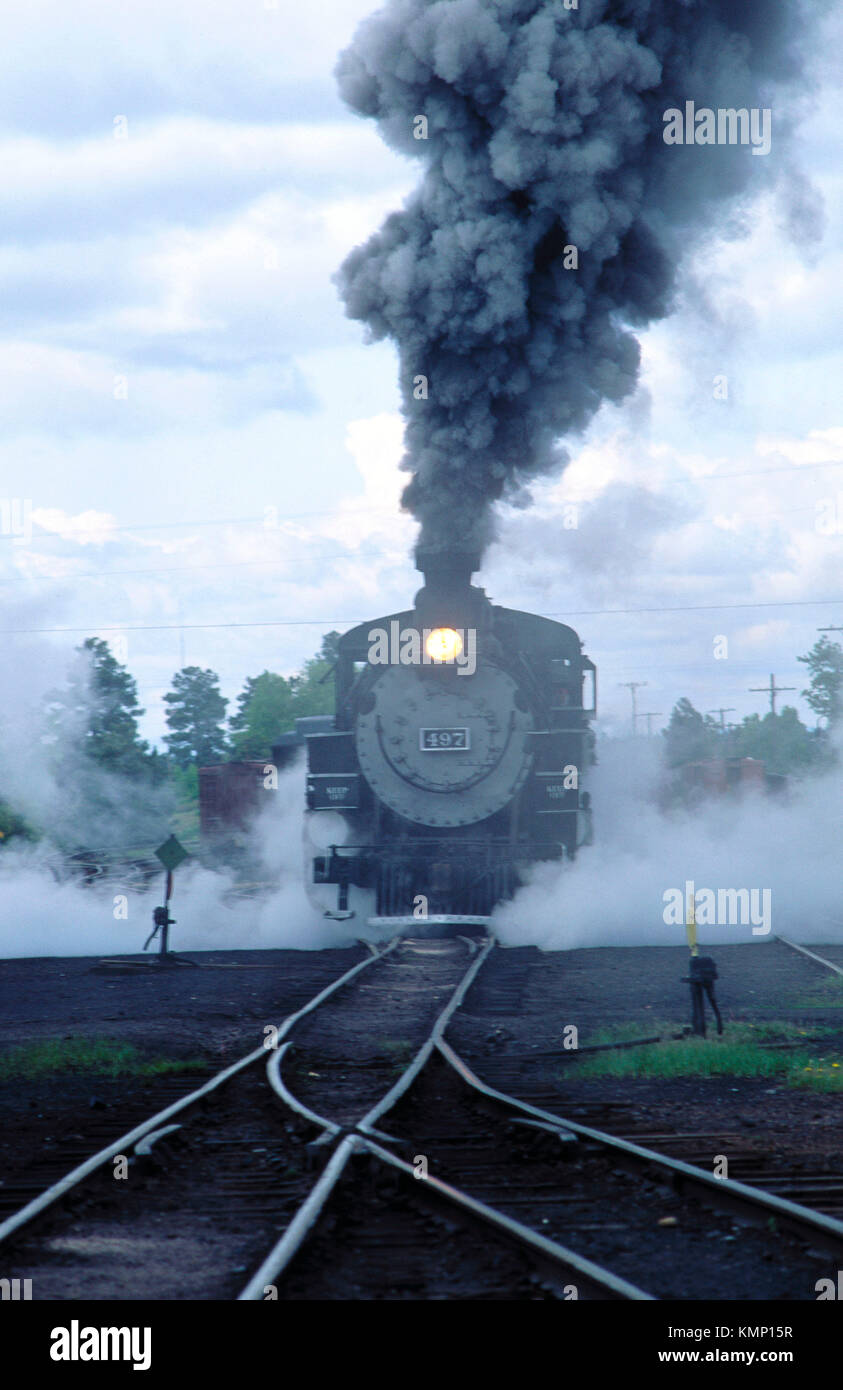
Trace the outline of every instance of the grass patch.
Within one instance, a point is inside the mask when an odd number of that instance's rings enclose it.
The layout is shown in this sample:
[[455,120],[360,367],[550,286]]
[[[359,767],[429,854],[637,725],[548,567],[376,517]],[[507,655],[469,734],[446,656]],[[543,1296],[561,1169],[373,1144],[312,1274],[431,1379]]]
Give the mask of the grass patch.
[[413,1046],[410,1040],[381,1038],[374,1041],[374,1045],[377,1051],[396,1061],[409,1061],[413,1054]]
[[57,1074],[84,1073],[112,1077],[123,1075],[138,1077],[154,1077],[168,1074],[207,1070],[207,1063],[201,1059],[144,1058],[132,1044],[105,1039],[72,1038],[63,1040],[51,1039],[11,1048],[0,1057],[0,1081],[19,1079],[37,1079]]
[[[752,1043],[798,1042],[800,1038],[828,1036],[840,1032],[839,1028],[829,1025],[811,1024],[809,1028],[800,1028],[789,1020],[765,1020],[757,1022],[726,1022],[723,1039],[719,1042]],[[660,1035],[665,1042],[676,1040],[675,1035],[681,1034],[688,1024],[655,1019],[647,1022],[625,1022],[600,1028],[579,1039],[583,1048],[600,1044],[627,1042],[646,1037]],[[709,1035],[716,1024],[708,1010]]]
[[837,976],[822,978],[810,993],[795,994],[792,999],[793,1007],[805,1009],[843,1009],[843,977]]
[[610,1052],[584,1057],[576,1066],[576,1077],[655,1078],[665,1079],[678,1077],[723,1076],[771,1077],[780,1076],[789,1060],[754,1043],[688,1037],[680,1041],[670,1041],[617,1053]]
[[[579,1040],[581,1048],[599,1045],[633,1041],[645,1037],[660,1036],[667,1039],[673,1034],[681,1033],[683,1026],[678,1023],[655,1019],[648,1019],[643,1021],[627,1022],[610,1025],[580,1035]],[[576,1056],[576,1050],[572,1050],[571,1056]]]
[[802,1060],[797,1064],[795,1060],[787,1076],[787,1085],[828,1093],[843,1091],[843,1059],[836,1057],[810,1058],[807,1063]]
[[[582,1041],[584,1045],[630,1040],[658,1032],[668,1041],[627,1050],[586,1055],[579,1058],[572,1052],[576,1078],[659,1079],[718,1077],[737,1077],[774,1080],[791,1086],[825,1092],[843,1091],[843,1058],[833,1054],[821,1057],[810,1055],[807,1042],[804,1049],[773,1049],[763,1044],[797,1041],[808,1036],[808,1029],[798,1029],[788,1022],[772,1020],[759,1023],[727,1023],[722,1037],[712,1033],[705,1039],[694,1036],[671,1040],[670,1035],[682,1031],[678,1024],[656,1022],[647,1026],[624,1024],[599,1030]],[[838,1031],[826,1026],[811,1029],[811,1039]],[[566,1068],[563,1079],[570,1079],[572,1072]]]
[[414,1053],[414,1049],[410,1041],[405,1039],[391,1039],[383,1038],[376,1041],[375,1045],[378,1052],[382,1054],[384,1058],[392,1063],[389,1073],[390,1077],[395,1080],[399,1079],[411,1060]]

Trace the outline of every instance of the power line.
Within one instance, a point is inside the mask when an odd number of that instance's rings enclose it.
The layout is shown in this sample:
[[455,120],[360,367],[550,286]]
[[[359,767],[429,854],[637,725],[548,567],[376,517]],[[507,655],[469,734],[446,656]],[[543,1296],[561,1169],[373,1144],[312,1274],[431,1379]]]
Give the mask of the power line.
[[[728,479],[746,477],[762,477],[788,473],[800,473],[810,469],[821,468],[836,468],[843,467],[843,461],[830,461],[826,462],[787,466],[779,468],[756,470],[746,470],[729,473],[710,474],[691,477],[690,481],[699,482],[718,481],[722,479]],[[680,477],[679,481],[686,481]]]
[[[164,624],[108,624],[92,623],[78,627],[31,629],[0,629],[0,635],[46,635],[88,633],[92,631],[108,632],[230,629],[238,628],[354,625],[372,620],[371,616],[365,617],[295,620],[255,620],[220,623]],[[827,599],[771,602],[688,605],[665,607],[623,608],[600,610],[567,610],[536,615],[556,619],[568,617],[652,614],[681,612],[801,607],[843,603],[843,597]]]
[[[169,529],[189,529],[198,527],[258,525],[265,529],[273,529],[276,521],[300,520],[315,517],[319,518],[359,516],[395,515],[395,508],[352,508],[347,511],[338,509],[328,512],[321,510],[293,513],[280,513],[272,507],[265,509],[273,512],[273,526],[267,526],[266,514],[260,517],[203,519],[149,523],[133,523],[108,527],[108,534]],[[727,473],[676,476],[665,481],[676,484],[716,482],[738,478],[776,476],[781,474],[800,473],[813,469],[842,468],[843,461],[827,461],[769,469],[735,471]],[[41,527],[45,532],[44,539],[76,542],[75,536],[64,536]],[[14,536],[0,535],[0,540],[15,540]],[[348,501],[353,504],[355,498],[351,497]]]
[[[83,579],[96,579],[118,576],[136,577],[142,575],[158,575],[207,570],[251,567],[280,566],[293,562],[295,558],[288,555],[282,558],[245,562],[215,562],[173,567],[154,566],[131,570],[120,569],[84,572],[62,576],[27,575],[7,576],[2,579],[2,583],[27,583],[40,582],[56,584],[64,584]],[[343,556],[334,551],[314,554],[309,552],[303,557],[309,562],[342,559],[367,560],[373,557],[357,551]]]
[[664,607],[620,608],[600,610],[567,610],[541,615],[553,618],[568,616],[573,617],[664,613],[698,611],[710,611],[817,606],[843,603],[842,597],[814,600],[771,601],[673,606]]
[[[261,517],[236,519],[206,520],[187,522],[157,523],[111,527],[97,539],[102,544],[107,544],[114,536],[129,532],[163,529],[177,529],[187,531],[197,527],[217,526],[254,526],[264,533],[271,533],[279,529],[275,524],[269,525]],[[347,511],[313,512],[280,515],[276,519],[278,523],[300,519],[347,520],[357,517],[387,516],[393,518],[402,517],[402,513],[393,508],[354,508]],[[46,542],[78,545],[89,543],[79,537],[89,535],[82,529],[79,535],[63,534],[40,527],[42,534],[28,539],[26,548],[31,548],[34,542]],[[780,511],[753,514],[753,522],[785,516],[789,517],[815,511],[814,505],[798,508],[790,507]],[[718,526],[718,517],[700,516],[690,518],[690,524]],[[694,481],[716,481],[746,476],[763,476],[763,474],[730,474],[705,477]],[[22,538],[14,535],[0,534],[0,541],[13,542]],[[131,573],[153,572],[151,571],[125,571]],[[404,513],[402,519],[413,520]],[[591,504],[587,501],[580,504],[586,507]],[[828,466],[843,467],[843,463]]]
[[[153,523],[134,523],[108,527],[106,532],[97,538],[106,543],[112,535],[129,532],[169,529],[189,530],[200,527],[225,526],[258,526],[262,531],[275,532],[278,523],[289,521],[314,518],[325,520],[337,519],[341,520],[352,519],[357,516],[396,516],[396,508],[354,507],[354,497],[350,497],[348,509],[319,510],[296,513],[280,513],[270,506],[265,510],[273,512],[272,520],[268,523],[266,515],[256,517],[185,520]],[[78,535],[88,536],[91,528],[78,527],[79,535],[68,534],[52,531],[35,521],[35,525],[43,534],[35,539],[80,544]],[[12,534],[0,534],[0,540],[14,541],[21,538]]]
[[148,625],[119,624],[115,625],[91,624],[79,627],[35,629],[0,630],[0,635],[46,635],[113,632],[120,633],[135,631],[178,631],[216,629],[267,627],[322,626],[343,625],[347,623],[353,625],[367,620],[364,619],[335,619],[240,621],[224,623],[201,623],[185,624],[179,623]]

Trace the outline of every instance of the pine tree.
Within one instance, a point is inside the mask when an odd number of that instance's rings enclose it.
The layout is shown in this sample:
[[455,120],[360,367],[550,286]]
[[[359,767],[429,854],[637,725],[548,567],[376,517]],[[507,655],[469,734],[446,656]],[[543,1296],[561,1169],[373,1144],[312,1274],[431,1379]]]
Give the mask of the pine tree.
[[136,682],[125,667],[116,661],[103,639],[89,638],[78,648],[64,685],[47,699],[45,737],[52,774],[62,793],[38,813],[38,828],[65,849],[83,846],[101,849],[155,844],[166,829],[172,799],[165,778],[164,759],[139,737],[138,720],[144,712],[138,703]]
[[192,764],[200,767],[220,762],[227,752],[223,722],[228,701],[220,694],[217,674],[211,670],[190,666],[176,673],[173,679],[172,690],[163,697],[167,709],[165,719],[170,732],[163,737],[171,757],[180,768],[185,769]]
[[70,671],[66,686],[48,697],[48,719],[53,741],[59,747],[69,746],[106,770],[130,777],[144,776],[150,773],[150,746],[138,736],[138,720],[145,712],[138,704],[136,683],[126,667],[117,662],[104,640],[90,637],[77,650],[77,658]]

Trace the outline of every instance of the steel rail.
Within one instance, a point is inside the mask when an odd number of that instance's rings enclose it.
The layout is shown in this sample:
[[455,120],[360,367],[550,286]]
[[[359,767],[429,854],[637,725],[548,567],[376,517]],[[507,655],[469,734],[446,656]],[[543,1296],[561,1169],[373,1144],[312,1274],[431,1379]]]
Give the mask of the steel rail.
[[[131,1148],[150,1133],[166,1124],[171,1117],[187,1109],[214,1091],[246,1067],[266,1057],[267,1047],[263,1044],[217,1073],[199,1088],[159,1111],[77,1166],[0,1224],[0,1243],[52,1205],[87,1177],[118,1155]],[[400,944],[400,938],[396,938],[375,956],[369,956],[322,990],[300,1009],[285,1018],[277,1029],[276,1042],[300,1020],[361,972],[384,958]]]
[[814,952],[782,936],[777,934],[774,939],[830,970],[838,975],[843,976],[843,968],[828,960]]
[[262,1301],[267,1290],[292,1259],[318,1219],[335,1188],[351,1156],[363,1141],[355,1134],[345,1136],[338,1145],[318,1180],[305,1200],[296,1212],[280,1241],[270,1250],[258,1269],[238,1296],[238,1301]]
[[[445,1026],[461,1003],[468,989],[495,943],[490,936],[473,961],[434,1024],[428,1037],[395,1085],[387,1093],[340,1141],[321,1176],[283,1234],[239,1295],[238,1301],[262,1300],[265,1287],[271,1284],[291,1261],[320,1215],[363,1134],[375,1134],[374,1123],[405,1093],[428,1061]],[[341,1127],[303,1106],[298,1102],[295,1108],[323,1127],[324,1132],[313,1146],[332,1142],[341,1131]],[[266,1067],[274,1090],[281,1095],[280,1059],[270,1058]],[[274,1084],[272,1074],[279,1084]]]
[[[274,1288],[278,1276],[287,1268],[313,1228],[335,1190],[352,1156],[364,1150],[416,1182],[418,1178],[412,1166],[372,1141],[374,1122],[390,1109],[412,1085],[436,1048],[447,1048],[443,1035],[495,942],[490,938],[469,967],[444,1010],[439,1014],[429,1036],[399,1080],[356,1126],[341,1139],[315,1186],[280,1239],[241,1292],[238,1301],[263,1300],[268,1288]],[[654,1302],[652,1295],[580,1255],[429,1173],[423,1180],[426,1189],[457,1206],[468,1215],[491,1226],[522,1247],[526,1246],[555,1269],[562,1267],[607,1298]],[[281,1077],[281,1066],[288,1044],[270,1058],[266,1067],[274,1089],[298,1113],[323,1128],[322,1141],[329,1141],[343,1133],[343,1128],[304,1105],[288,1091]],[[552,1127],[561,1139],[572,1138],[558,1121]]]
[[[308,1122],[323,1129],[329,1138],[336,1138],[356,1130],[356,1126],[344,1125],[322,1116],[310,1108],[289,1090],[281,1074],[282,1062],[289,1048],[294,1045],[289,1040],[272,1053],[267,1064],[267,1077],[272,1088],[284,1104]],[[395,1137],[378,1131],[370,1131],[386,1142],[399,1142]]]
[[762,1209],[802,1235],[809,1234],[813,1243],[838,1254],[843,1250],[843,1222],[758,1188],[724,1177],[718,1177],[701,1168],[559,1116],[499,1091],[482,1081],[444,1040],[440,1039],[437,1045],[440,1052],[463,1080],[486,1097],[579,1136],[593,1141],[635,1162],[636,1166],[644,1164],[655,1165],[683,1182],[700,1190],[705,1198],[716,1197],[716,1205],[755,1215]]
[[286,1042],[273,1052],[267,1062],[267,1077],[271,1087],[282,1102],[301,1117],[310,1123],[321,1128],[331,1138],[335,1138],[343,1134],[343,1126],[315,1112],[298,1099],[287,1087],[281,1074],[281,1067],[284,1057],[291,1046],[291,1042]]
[[[479,951],[448,1004],[437,1019],[427,1039],[393,1087],[383,1097],[353,1128],[360,1133],[375,1133],[373,1126],[378,1119],[391,1108],[410,1087],[424,1068],[453,1014],[461,1004],[470,986],[495,944],[495,938],[489,937]],[[331,1135],[326,1132],[315,1141],[314,1147],[319,1147],[331,1142]]]
[[421,1190],[428,1189],[486,1223],[493,1226],[522,1245],[526,1245],[552,1262],[568,1269],[597,1289],[611,1297],[639,1301],[656,1301],[654,1296],[562,1245],[546,1237],[495,1208],[483,1203],[461,1190],[429,1173],[421,1180],[411,1165],[368,1139],[362,1139],[362,1145],[383,1163],[392,1166],[414,1182],[423,1184]]
[[361,1133],[372,1132],[374,1124],[389,1110],[411,1086],[426,1064],[433,1051],[440,1041],[453,1015],[460,1006],[468,990],[495,944],[495,939],[490,936],[477,955],[445,1008],[437,1018],[428,1038],[397,1082],[386,1094],[364,1117],[355,1128]]
[[[353,1155],[364,1149],[417,1182],[417,1175],[410,1164],[372,1142],[373,1125],[407,1092],[436,1049],[466,1083],[488,1098],[531,1118],[526,1121],[549,1129],[565,1142],[582,1136],[640,1164],[654,1165],[721,1206],[759,1215],[759,1208],[814,1242],[838,1253],[843,1245],[843,1223],[760,1189],[731,1179],[716,1177],[703,1169],[559,1116],[498,1090],[481,1080],[443,1038],[447,1027],[495,942],[489,939],[434,1024],[426,1041],[391,1090],[351,1130],[314,1112],[290,1094],[280,1076],[284,1048],[267,1063],[275,1078],[274,1089],[291,1107],[324,1130],[317,1145],[343,1136],[311,1193],[239,1297],[243,1301],[262,1298],[266,1288],[285,1270],[315,1225]],[[652,1299],[648,1294],[581,1256],[430,1174],[424,1180],[429,1189],[584,1277],[612,1296],[639,1299]]]

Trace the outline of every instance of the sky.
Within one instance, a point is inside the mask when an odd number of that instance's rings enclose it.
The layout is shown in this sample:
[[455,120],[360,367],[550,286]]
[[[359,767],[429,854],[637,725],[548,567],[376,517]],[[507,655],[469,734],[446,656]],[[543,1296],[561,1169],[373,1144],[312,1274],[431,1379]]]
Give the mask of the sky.
[[[37,2],[3,16],[0,47],[0,168],[6,205],[0,236],[0,580],[7,662],[53,677],[76,644],[93,635],[107,639],[138,681],[144,736],[158,743],[165,732],[162,697],[182,664],[213,668],[229,701],[264,668],[291,675],[318,649],[322,633],[407,607],[420,581],[410,559],[416,525],[400,510],[402,429],[393,348],[365,343],[361,326],[346,319],[332,278],[343,260],[413,189],[418,169],[382,144],[373,126],[343,108],[332,73],[336,58],[373,1],[178,0],[128,7],[95,0]],[[843,277],[839,62],[843,17],[838,11],[816,32],[809,89],[792,155],[802,192],[791,205],[765,194],[707,230],[685,272],[675,313],[643,334],[640,387],[623,406],[602,409],[584,436],[569,442],[572,461],[563,474],[536,485],[522,507],[504,507],[479,580],[495,602],[570,621],[598,667],[602,728],[611,734],[629,726],[630,681],[644,682],[637,705],[660,728],[681,695],[734,721],[768,706],[762,687],[772,671],[809,724],[804,655],[823,626],[843,624],[843,423],[841,408]]]

